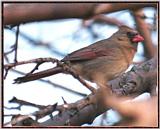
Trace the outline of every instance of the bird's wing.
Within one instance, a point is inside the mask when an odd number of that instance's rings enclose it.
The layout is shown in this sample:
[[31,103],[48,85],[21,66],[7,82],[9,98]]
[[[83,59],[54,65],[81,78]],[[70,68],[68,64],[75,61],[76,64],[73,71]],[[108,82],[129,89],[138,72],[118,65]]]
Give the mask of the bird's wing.
[[102,47],[98,47],[98,48],[95,46],[90,47],[92,46],[89,47],[86,47],[76,51],[68,55],[61,60],[64,61],[73,61],[88,60],[93,59],[99,57],[105,56],[109,55],[108,56],[113,52],[112,48],[107,48],[107,51],[106,48]]

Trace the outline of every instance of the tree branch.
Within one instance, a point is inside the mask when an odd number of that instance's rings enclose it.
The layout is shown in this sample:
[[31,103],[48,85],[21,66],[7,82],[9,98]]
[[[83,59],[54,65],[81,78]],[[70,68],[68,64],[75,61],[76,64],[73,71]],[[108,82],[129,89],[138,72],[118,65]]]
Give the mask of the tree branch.
[[[143,10],[139,9],[141,10],[132,11],[134,12],[132,13],[134,20],[135,18],[135,24],[136,22],[137,29],[144,38],[143,47],[144,45],[144,55],[147,59],[151,59],[156,53],[156,49],[152,41],[151,34],[150,30],[149,29],[148,25],[145,21],[145,19],[140,18],[143,17],[144,15]],[[139,17],[140,15],[141,17]]]
[[[103,102],[106,102],[102,100],[101,92],[105,90],[103,90],[99,89],[95,94],[91,94],[87,97],[74,103],[68,104],[59,105],[56,107],[60,112],[52,118],[44,122],[40,123],[38,123],[38,126],[52,126],[77,125],[75,126],[81,125],[87,123],[92,123],[95,117],[101,114],[107,110],[108,108],[109,110],[110,105],[104,105],[107,104]],[[112,88],[113,92],[117,95],[124,95],[124,92],[120,92],[120,90],[125,91],[125,95],[132,95],[134,94],[139,95],[144,92],[150,88],[151,88],[151,84],[156,86],[157,82],[155,78],[156,74],[155,74],[157,66],[157,61],[156,57],[150,60],[136,66],[130,71],[126,73],[122,76],[115,79],[109,82]],[[133,87],[129,90],[126,89],[126,85]],[[109,93],[107,89],[105,93]],[[153,74],[150,73],[155,73],[153,77]],[[116,106],[115,104],[111,106]],[[119,91],[119,92],[116,92],[116,90]],[[106,99],[109,100],[109,99],[110,98]]]
[[74,18],[82,18],[82,19],[91,17],[92,16],[103,13],[111,13],[117,11],[129,9],[132,9],[130,10],[146,7],[157,7],[157,3],[156,2],[148,3],[142,2],[144,3],[112,3],[114,4],[108,3],[104,4],[90,3],[49,3],[51,4],[45,3],[28,3],[23,4],[23,3],[14,4],[6,5],[5,8],[3,4],[4,12],[3,16],[4,18],[4,25],[10,25],[14,26],[21,23],[25,23],[38,21],[51,20],[57,19]]
[[[158,74],[153,74],[155,75],[154,77],[149,73],[151,72],[155,72],[157,69],[157,60],[156,58],[152,58],[152,59],[143,63],[139,65],[134,67],[134,71],[132,70],[123,75],[123,77],[120,77],[109,82],[109,83],[112,87],[112,91],[117,95],[130,95],[131,96],[137,94],[135,95],[139,95],[147,91],[153,84],[156,85],[157,83],[155,76]],[[97,93],[96,95],[92,95],[92,93],[89,97],[92,102],[95,102],[85,106],[85,107],[80,110],[77,111],[79,112],[75,115],[71,117],[70,118],[70,114],[68,111],[64,112],[60,115],[53,116],[55,117],[40,124],[42,125],[55,126],[66,125],[67,120],[68,121],[68,125],[81,125],[87,123],[91,124],[95,117],[101,114],[106,111],[109,107],[103,106],[103,103],[101,99],[99,98],[97,98]],[[75,103],[75,105],[79,103],[81,103],[81,101],[85,101],[85,99],[82,99]],[[125,89],[127,88],[126,85],[133,87],[129,90]],[[146,75],[148,72],[150,76],[146,76]],[[123,81],[123,86],[121,85],[122,83]],[[153,87],[151,88],[155,88],[157,87]],[[125,91],[125,94],[124,93],[123,91]],[[149,84],[153,83],[152,84],[152,85]],[[141,79],[140,77],[141,75]]]

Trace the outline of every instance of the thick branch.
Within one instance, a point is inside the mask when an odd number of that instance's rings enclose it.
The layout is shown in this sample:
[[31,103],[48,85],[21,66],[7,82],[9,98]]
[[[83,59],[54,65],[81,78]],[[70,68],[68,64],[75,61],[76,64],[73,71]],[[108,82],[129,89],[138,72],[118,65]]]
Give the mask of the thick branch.
[[[106,107],[101,99],[102,98],[97,97],[97,94],[92,94],[88,96],[88,97],[71,104],[68,104],[67,108],[68,107],[72,106],[70,105],[75,105],[75,108],[71,108],[63,110],[61,113],[53,117],[53,118],[39,124],[39,126],[53,126],[76,125],[81,125],[87,123],[92,123],[95,117],[101,114],[106,111],[109,107]],[[156,85],[157,82],[156,79],[152,79],[156,77],[155,76],[153,77],[150,73],[156,71],[157,62],[155,57],[152,59],[144,63],[134,67],[134,71],[133,69],[125,74],[124,76],[111,81],[110,83],[112,86],[113,93],[117,88],[117,90],[121,89],[121,90],[126,92],[124,93],[131,95],[136,93],[138,95],[146,91],[150,86],[150,84]],[[133,90],[126,90],[125,84],[126,85],[133,87],[131,89]],[[114,92],[117,94],[119,94],[119,92]],[[89,102],[93,102],[94,103],[89,103]],[[123,93],[122,91],[121,96]],[[123,86],[121,85],[122,83],[123,85]],[[147,75],[148,72],[149,74]],[[148,80],[147,82],[145,81]],[[131,80],[132,78],[132,82]]]
[[96,9],[94,13],[94,14],[109,13],[119,11],[128,9],[131,10],[135,10],[146,7],[152,7],[156,8],[157,7],[157,3],[147,3],[149,2],[145,3],[146,2],[142,3],[137,3],[131,2],[133,3],[119,3],[105,4],[99,4],[99,5]]
[[152,3],[120,3],[106,4],[86,3],[49,3],[51,4],[45,3],[34,3],[22,4],[24,3],[13,4],[3,7],[4,9],[4,15],[3,13],[4,19],[4,25],[12,25],[14,26],[21,23],[32,22],[37,21],[52,20],[56,19],[75,18],[87,18],[94,15],[104,13],[109,13],[122,10],[129,9],[134,9],[146,7],[155,7],[158,5],[154,2]]
[[84,18],[89,16],[92,10],[92,8],[97,4],[91,3],[48,3],[35,3],[30,4],[32,3],[25,4],[19,3],[17,4],[12,4],[8,6],[4,7],[4,25],[13,25],[21,23],[31,22],[36,21],[40,21],[56,19],[73,18]]
[[[156,80],[156,75],[155,73],[153,77],[150,73],[154,73],[157,69],[157,62],[156,58],[154,58],[150,60],[139,65],[134,67],[134,71],[133,69],[122,76],[124,77],[120,77],[109,82],[111,83],[108,83],[112,85],[112,89],[116,94],[123,95],[124,93],[125,90],[125,95],[130,95],[134,94],[139,95],[147,91],[152,85],[156,85],[157,81]],[[97,116],[101,114],[106,111],[109,107],[105,107],[102,102],[102,100],[97,100],[98,99],[96,95],[90,95],[90,99],[95,100],[96,100],[95,103],[93,104],[86,105],[85,107],[80,110],[77,111],[79,112],[75,115],[71,117],[69,112],[67,111],[63,112],[61,115],[57,115],[53,117],[55,118],[46,121],[46,122],[40,124],[45,125],[65,125],[68,120],[69,120],[69,125],[81,125],[87,123],[91,123],[94,119]],[[74,104],[80,103],[85,100],[81,100],[77,102]],[[132,87],[128,90],[125,88],[128,88],[130,86]],[[150,74],[150,76],[146,76],[148,72],[148,74],[149,75]],[[121,85],[122,83],[123,85],[123,86]],[[128,87],[125,86],[127,85]]]
[[114,92],[118,95],[137,95],[141,94],[145,92],[149,92],[153,95],[157,94],[156,93],[157,79],[157,58],[155,57],[151,59],[150,60],[138,65],[133,67],[130,71],[123,75],[109,82],[109,86],[110,84],[112,87],[113,92]]
[[[57,115],[50,119],[42,123],[39,123],[39,126],[46,126],[44,125],[51,126],[55,126],[60,125],[58,126],[69,125],[81,125],[87,123],[91,123],[94,119],[97,116],[101,114],[106,111],[109,107],[106,107],[100,97],[96,97],[99,92],[99,89],[96,93],[92,94],[85,98],[74,103],[70,104],[59,105],[61,112]],[[150,60],[136,66],[132,68],[132,70],[117,78],[109,82],[110,86],[111,85],[112,92],[118,95],[139,95],[147,91],[154,91],[155,93],[155,89],[157,84],[157,78],[156,80],[157,74],[157,58],[155,57]]]

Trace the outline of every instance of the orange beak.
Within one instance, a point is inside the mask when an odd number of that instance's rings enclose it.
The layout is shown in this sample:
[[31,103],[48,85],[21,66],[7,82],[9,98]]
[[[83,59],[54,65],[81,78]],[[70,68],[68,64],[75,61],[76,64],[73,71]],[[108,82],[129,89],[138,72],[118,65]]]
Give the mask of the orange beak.
[[135,35],[132,39],[132,42],[136,43],[144,41],[144,38],[140,35],[139,34]]

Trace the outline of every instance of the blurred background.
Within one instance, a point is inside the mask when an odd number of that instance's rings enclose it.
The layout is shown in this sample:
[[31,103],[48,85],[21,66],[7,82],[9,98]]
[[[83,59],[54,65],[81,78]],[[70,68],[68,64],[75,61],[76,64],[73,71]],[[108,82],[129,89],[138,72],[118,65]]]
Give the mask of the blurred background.
[[[116,24],[103,21],[96,20],[91,18],[86,20],[78,19],[74,18],[70,19],[54,20],[21,24],[19,27],[19,35],[18,39],[17,60],[19,61],[23,61],[42,57],[43,58],[47,57],[51,57],[59,59],[59,60],[69,53],[76,50],[89,45],[95,42],[109,37],[118,30],[118,24],[124,24],[132,28],[136,28],[136,24],[132,14],[129,10],[125,10],[102,15],[105,17],[119,21]],[[83,86],[78,80],[74,79],[71,75],[59,74],[45,78],[43,80],[48,80],[56,84],[52,84],[38,80],[26,83],[20,84],[13,84],[13,80],[18,77],[24,76],[18,72],[26,73],[32,70],[35,64],[27,64],[15,67],[14,70],[10,70],[4,82],[3,91],[4,107],[4,123],[11,121],[11,116],[8,114],[28,114],[37,110],[37,108],[26,106],[22,106],[20,110],[14,109],[10,110],[9,108],[13,107],[17,107],[19,105],[8,103],[13,97],[30,102],[43,105],[47,105],[56,103],[63,104],[62,96],[69,104],[78,100],[91,93],[90,91]],[[13,49],[15,42],[16,38],[16,34],[17,26],[10,28],[4,28],[3,33],[3,40],[4,64],[10,63],[14,63],[14,52],[9,52]],[[147,7],[143,9],[145,23],[150,27],[151,37],[153,45],[156,49],[158,41],[158,37],[155,20],[156,10],[153,8],[147,8]],[[120,118],[116,111],[110,110],[106,113],[108,114],[98,116],[91,125],[111,125],[118,121]],[[141,42],[138,46],[138,50],[134,58],[134,63],[139,63],[145,61],[149,59],[145,54],[145,48]],[[39,71],[51,68],[54,65],[51,63],[44,63],[39,67]],[[145,93],[139,97],[141,99],[147,99],[151,96],[149,93]],[[44,121],[50,117],[45,117],[39,121]],[[74,91],[69,91],[64,88],[70,89]],[[90,83],[94,86],[96,84]]]

